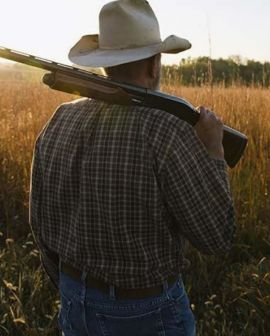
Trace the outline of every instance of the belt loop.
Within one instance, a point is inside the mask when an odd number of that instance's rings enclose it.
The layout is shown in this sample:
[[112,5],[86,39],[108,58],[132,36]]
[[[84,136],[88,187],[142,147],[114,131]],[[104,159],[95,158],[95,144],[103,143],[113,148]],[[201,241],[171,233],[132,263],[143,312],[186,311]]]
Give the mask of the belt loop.
[[82,289],[81,290],[80,296],[81,304],[84,305],[85,300],[86,296],[86,292],[87,290],[86,285],[87,287],[86,283],[86,279],[88,272],[88,271],[84,266],[83,270],[80,280],[82,281],[83,285]]
[[168,282],[166,279],[163,283],[163,294],[166,294],[167,299],[170,299],[168,292]]
[[61,268],[61,260],[59,257],[58,264],[58,268],[59,274],[60,276]]
[[113,300],[117,299],[115,297],[115,286],[110,284],[109,287],[109,295],[112,300]]
[[86,287],[86,279],[88,271],[88,270],[84,268],[81,276],[81,280],[85,287]]

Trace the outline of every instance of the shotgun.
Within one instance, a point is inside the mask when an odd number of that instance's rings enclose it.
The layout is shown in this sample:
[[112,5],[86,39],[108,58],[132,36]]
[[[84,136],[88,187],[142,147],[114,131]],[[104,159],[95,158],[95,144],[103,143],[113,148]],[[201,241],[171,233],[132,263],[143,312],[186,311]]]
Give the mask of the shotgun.
[[[56,90],[104,101],[114,104],[145,106],[162,110],[171,114],[185,121],[194,126],[199,119],[199,113],[190,103],[183,99],[160,92],[112,80],[109,78],[78,68],[49,60],[6,48],[0,46],[0,57],[17,62],[43,69],[51,72],[43,75],[43,83]],[[247,137],[240,132],[225,125],[223,127],[223,143],[225,160],[230,168],[235,167],[243,154],[247,144]]]

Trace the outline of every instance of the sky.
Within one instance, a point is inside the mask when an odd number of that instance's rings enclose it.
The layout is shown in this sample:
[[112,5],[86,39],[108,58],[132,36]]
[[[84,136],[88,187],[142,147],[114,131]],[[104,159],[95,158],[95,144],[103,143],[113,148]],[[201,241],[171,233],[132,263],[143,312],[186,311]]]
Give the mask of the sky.
[[[191,49],[176,55],[163,55],[162,60],[163,64],[178,64],[182,58],[203,56],[220,57],[226,58],[233,55],[240,55],[244,58],[262,61],[270,61],[270,45],[269,41],[270,25],[270,0],[172,0],[148,0],[159,21],[162,40],[172,34],[188,39],[192,45]],[[98,17],[100,9],[109,1],[96,0],[0,0],[0,46],[10,48],[68,64],[70,64],[67,55],[71,47],[84,35],[98,33],[99,28]]]

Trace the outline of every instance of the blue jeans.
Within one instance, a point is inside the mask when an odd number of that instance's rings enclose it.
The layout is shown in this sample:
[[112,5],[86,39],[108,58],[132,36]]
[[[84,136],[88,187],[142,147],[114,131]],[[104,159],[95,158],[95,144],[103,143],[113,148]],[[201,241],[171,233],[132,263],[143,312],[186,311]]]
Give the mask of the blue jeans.
[[81,281],[72,278],[64,273],[60,272],[59,286],[61,302],[61,307],[58,317],[58,323],[63,336],[183,336],[195,336],[195,321],[190,305],[181,277],[172,285],[168,288],[167,281],[164,282],[162,294],[141,299],[126,299],[116,300],[114,294],[114,286],[110,284],[110,292],[107,294],[93,288],[86,287],[84,280],[87,274],[83,273]]

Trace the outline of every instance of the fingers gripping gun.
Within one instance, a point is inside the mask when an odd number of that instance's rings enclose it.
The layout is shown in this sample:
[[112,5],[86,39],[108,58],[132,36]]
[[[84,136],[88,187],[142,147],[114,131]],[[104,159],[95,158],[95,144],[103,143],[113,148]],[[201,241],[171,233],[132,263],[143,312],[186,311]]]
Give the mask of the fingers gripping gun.
[[[144,88],[115,81],[103,76],[98,75],[78,68],[55,62],[16,51],[0,47],[0,57],[46,70],[51,72],[44,75],[43,82],[51,88],[57,90],[82,96],[105,101],[109,103],[124,105],[132,105],[145,106],[163,110],[187,122],[193,126],[196,124],[199,118],[199,112],[188,102],[181,98],[165,94],[158,91],[154,91]],[[233,168],[238,162],[243,154],[247,144],[247,137],[238,131],[224,125],[223,148],[224,146],[225,159],[229,167]]]

